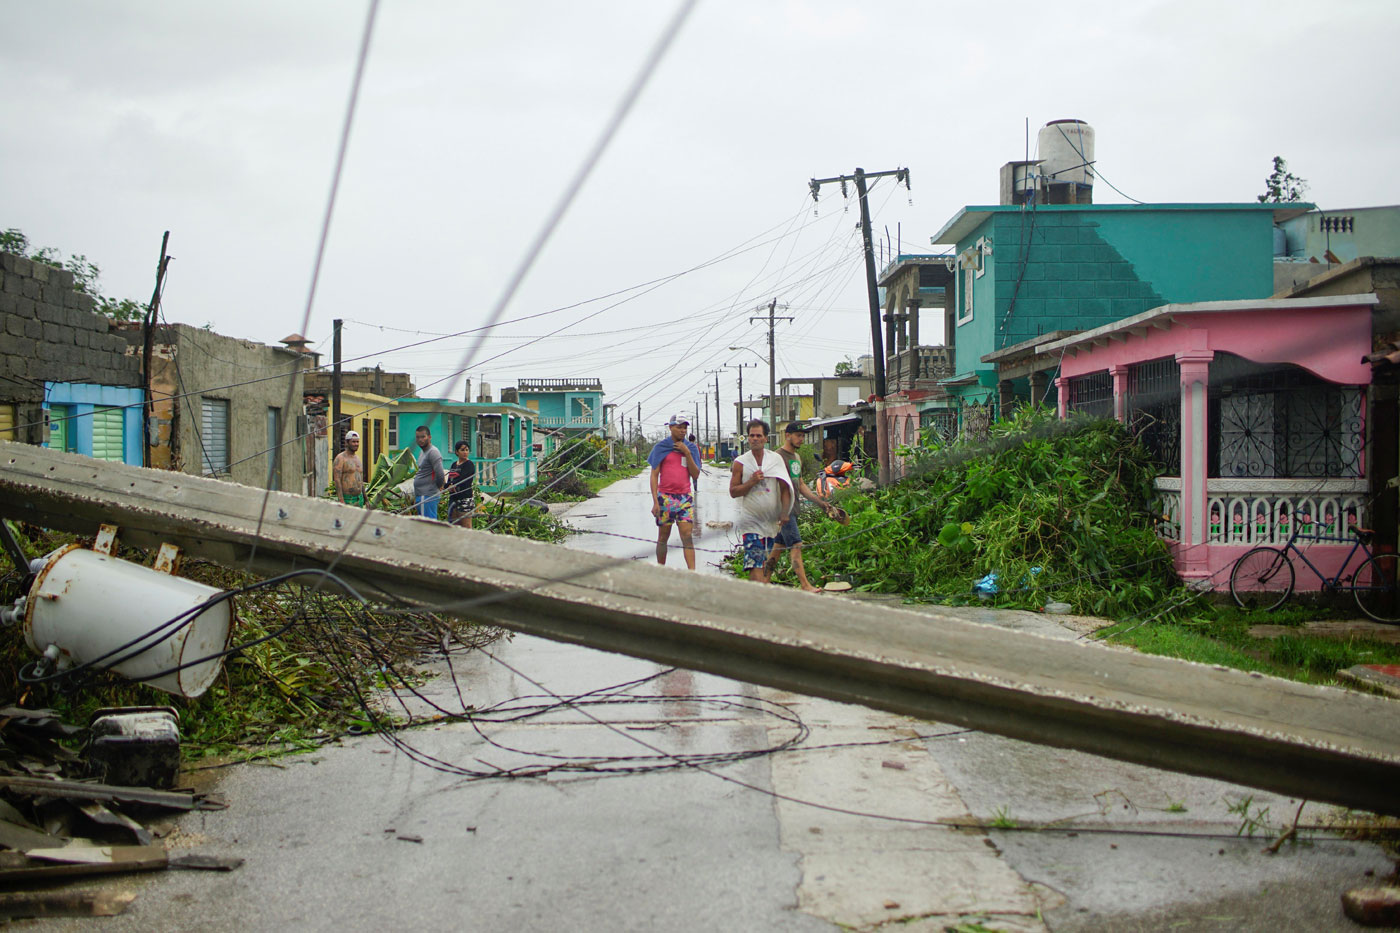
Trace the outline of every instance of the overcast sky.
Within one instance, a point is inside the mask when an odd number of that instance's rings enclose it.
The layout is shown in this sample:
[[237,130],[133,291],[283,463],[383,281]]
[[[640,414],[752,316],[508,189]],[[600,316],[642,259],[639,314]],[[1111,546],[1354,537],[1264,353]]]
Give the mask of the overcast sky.
[[[777,377],[829,374],[838,360],[870,351],[856,206],[828,186],[814,214],[809,178],[909,167],[912,192],[881,181],[871,195],[877,237],[916,252],[963,205],[996,203],[998,173],[1050,119],[1081,118],[1096,128],[1100,203],[1124,202],[1104,181],[1143,202],[1254,201],[1277,154],[1310,183],[1310,199],[1326,209],[1400,203],[1395,107],[1400,6],[1391,0],[1029,3],[701,0],[505,314],[507,320],[553,312],[500,327],[469,360],[466,336],[394,348],[481,326],[676,8],[674,0],[509,3],[384,0],[379,11],[318,291],[305,332],[329,358],[332,319],[343,318],[346,364],[412,372],[422,395],[462,395],[459,369],[500,389],[519,378],[600,377],[610,400],[654,429],[673,409],[692,410],[724,364],[745,362],[745,395],[766,390],[766,330],[748,319],[775,297],[795,320],[778,325]],[[172,231],[165,317],[270,344],[303,327],[309,284],[367,6],[356,2],[0,2],[0,226],[98,263],[107,295],[148,299],[163,230]],[[736,377],[726,369],[719,382],[727,419]]]

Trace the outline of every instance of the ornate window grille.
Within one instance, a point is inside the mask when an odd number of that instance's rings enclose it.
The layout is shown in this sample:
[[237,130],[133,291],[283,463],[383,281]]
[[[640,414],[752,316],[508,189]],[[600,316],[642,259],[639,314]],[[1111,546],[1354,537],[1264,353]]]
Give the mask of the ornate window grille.
[[1181,427],[1180,366],[1172,356],[1131,365],[1129,369],[1127,410],[1129,427],[1167,475],[1179,475],[1181,458]]
[[1354,478],[1362,476],[1364,441],[1363,394],[1359,387],[1331,384],[1294,365],[1262,366],[1223,352],[1212,364],[1210,386],[1210,475],[1219,477]]
[[951,443],[957,438],[958,424],[958,416],[956,410],[948,409],[935,409],[935,410],[921,412],[921,427],[932,429],[930,440],[947,444]]
[[1113,416],[1113,386],[1112,377],[1107,370],[1071,378],[1068,385],[1069,397],[1067,404],[1068,410],[1082,413],[1099,418],[1109,418]]

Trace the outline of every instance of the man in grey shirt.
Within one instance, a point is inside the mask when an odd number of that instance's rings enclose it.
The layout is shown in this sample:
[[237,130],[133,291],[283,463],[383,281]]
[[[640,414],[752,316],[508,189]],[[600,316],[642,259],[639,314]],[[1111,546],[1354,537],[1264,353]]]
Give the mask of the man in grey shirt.
[[432,445],[430,430],[425,426],[419,426],[416,430],[416,441],[421,450],[413,486],[416,506],[419,515],[434,519],[438,518],[439,495],[446,482],[446,477],[441,454],[436,447]]

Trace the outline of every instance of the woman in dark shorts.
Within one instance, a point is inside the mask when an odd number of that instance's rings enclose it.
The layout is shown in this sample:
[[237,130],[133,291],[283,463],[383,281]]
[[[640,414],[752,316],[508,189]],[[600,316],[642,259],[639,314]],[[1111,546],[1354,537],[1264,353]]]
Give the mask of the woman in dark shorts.
[[458,442],[454,449],[458,459],[449,469],[446,475],[446,485],[444,492],[448,497],[449,506],[448,510],[449,522],[468,528],[472,527],[474,508],[474,482],[476,469],[474,464],[469,458],[469,443],[464,440]]

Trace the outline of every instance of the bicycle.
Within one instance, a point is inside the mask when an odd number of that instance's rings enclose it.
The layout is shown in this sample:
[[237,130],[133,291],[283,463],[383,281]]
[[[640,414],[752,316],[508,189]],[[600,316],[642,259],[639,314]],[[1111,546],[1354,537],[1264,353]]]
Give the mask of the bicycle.
[[[1396,577],[1400,559],[1392,553],[1373,554],[1367,545],[1374,537],[1374,531],[1351,526],[1350,530],[1356,539],[1336,575],[1328,578],[1308,558],[1304,551],[1296,546],[1297,540],[1346,542],[1348,537],[1320,535],[1303,535],[1296,526],[1283,548],[1264,546],[1253,548],[1235,562],[1230,575],[1230,592],[1236,603],[1243,609],[1268,611],[1280,606],[1292,595],[1296,577],[1293,563],[1288,552],[1293,550],[1321,581],[1323,593],[1341,592],[1348,583],[1360,610],[1375,621],[1400,624],[1400,580]],[[1358,549],[1366,556],[1353,574],[1346,575],[1346,571]]]

